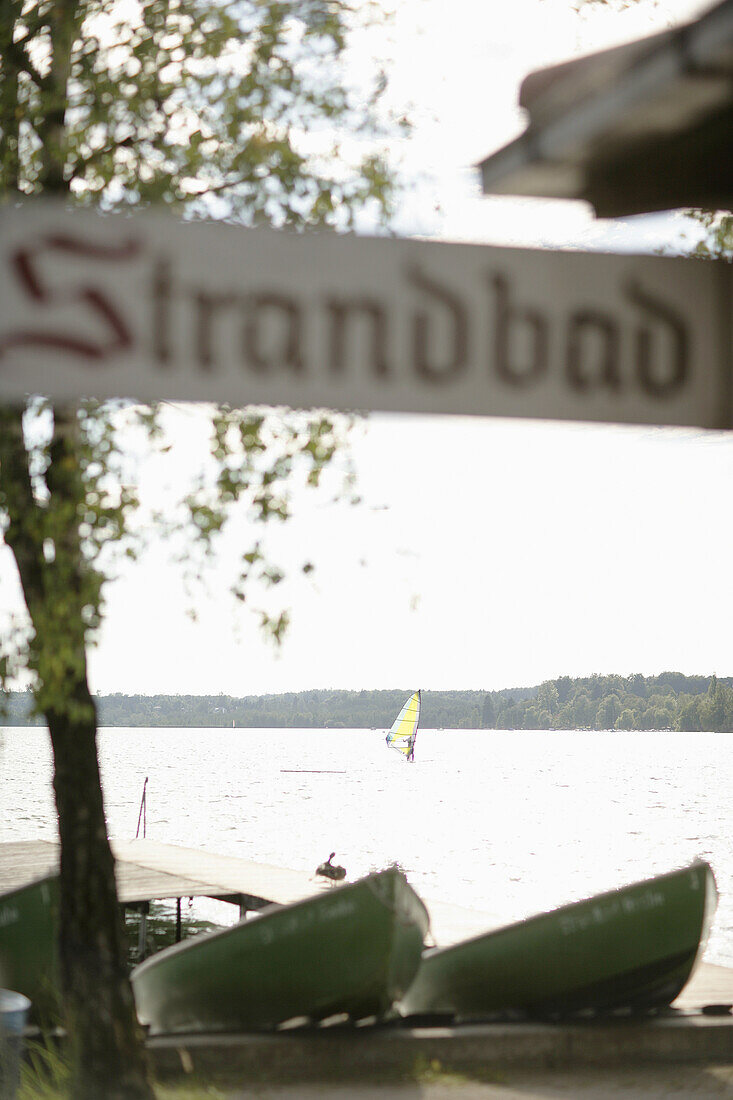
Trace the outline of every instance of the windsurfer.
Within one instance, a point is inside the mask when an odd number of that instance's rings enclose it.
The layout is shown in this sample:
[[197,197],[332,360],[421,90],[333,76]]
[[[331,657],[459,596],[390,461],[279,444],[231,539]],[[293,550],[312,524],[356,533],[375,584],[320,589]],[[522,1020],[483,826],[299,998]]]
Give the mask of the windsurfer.
[[414,748],[420,713],[420,690],[411,695],[404,704],[386,737],[387,746],[399,752],[402,758],[408,762],[414,762]]

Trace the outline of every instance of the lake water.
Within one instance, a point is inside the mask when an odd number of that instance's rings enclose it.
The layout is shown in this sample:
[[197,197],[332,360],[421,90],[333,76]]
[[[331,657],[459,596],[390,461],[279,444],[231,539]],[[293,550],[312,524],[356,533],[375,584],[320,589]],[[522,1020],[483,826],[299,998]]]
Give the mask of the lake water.
[[[699,855],[711,861],[722,895],[706,959],[733,966],[733,734],[643,732],[517,731],[420,731],[413,766],[386,747],[382,730],[113,729],[100,732],[100,753],[110,836],[134,838],[144,778],[148,777],[147,836],[159,840],[311,872],[333,849],[351,878],[397,861],[423,896],[483,910],[509,920],[680,866]],[[51,784],[51,754],[44,729],[0,727],[0,841],[56,837]]]

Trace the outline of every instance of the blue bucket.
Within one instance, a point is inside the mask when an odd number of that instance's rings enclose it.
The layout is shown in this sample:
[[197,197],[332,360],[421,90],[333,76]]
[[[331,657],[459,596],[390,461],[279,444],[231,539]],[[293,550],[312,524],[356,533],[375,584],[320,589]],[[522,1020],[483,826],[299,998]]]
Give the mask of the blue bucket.
[[23,1034],[27,1021],[31,1004],[30,1000],[23,994],[0,988],[0,1100],[14,1100],[19,1084],[20,1068],[23,1046]]
[[22,994],[5,989],[0,989],[0,1028],[6,1035],[22,1035],[27,1022],[31,1004],[29,999]]

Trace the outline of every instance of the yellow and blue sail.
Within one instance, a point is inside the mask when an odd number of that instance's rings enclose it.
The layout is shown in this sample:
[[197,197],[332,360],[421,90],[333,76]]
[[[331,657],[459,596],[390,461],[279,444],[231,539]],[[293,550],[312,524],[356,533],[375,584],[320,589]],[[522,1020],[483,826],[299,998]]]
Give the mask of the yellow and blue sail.
[[414,754],[414,747],[420,714],[421,692],[418,690],[411,695],[404,704],[386,737],[386,743],[392,748],[399,752],[407,758],[411,758]]

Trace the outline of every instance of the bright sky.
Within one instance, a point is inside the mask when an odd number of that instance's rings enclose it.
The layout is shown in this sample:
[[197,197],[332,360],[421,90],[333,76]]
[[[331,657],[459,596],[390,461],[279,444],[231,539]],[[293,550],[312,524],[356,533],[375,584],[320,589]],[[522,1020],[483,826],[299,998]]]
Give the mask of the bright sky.
[[[290,582],[285,594],[292,609],[293,627],[279,655],[261,638],[253,620],[227,594],[228,568],[246,533],[237,529],[222,550],[221,565],[196,598],[197,622],[185,616],[191,604],[165,550],[157,547],[110,589],[107,621],[91,666],[93,687],[100,692],[260,694],[318,688],[492,689],[532,684],[554,676],[664,671],[731,674],[730,646],[733,438],[715,433],[456,418],[374,416],[355,434],[354,453],[363,505],[330,505],[325,495],[299,498],[293,521],[270,537],[281,560],[315,560],[315,577]],[[455,240],[648,251],[678,241],[684,223],[678,214],[600,223],[584,205],[491,199],[481,196],[473,164],[520,132],[524,124],[516,106],[520,79],[536,67],[667,27],[710,6],[690,0],[644,1],[620,12],[611,6],[576,13],[572,0],[515,0],[497,5],[478,0],[400,0],[391,33],[395,100],[412,99],[415,134],[401,156],[410,181],[396,224],[400,232]],[[7,609],[16,597],[4,557],[0,599]],[[181,439],[195,413],[181,411]]]

